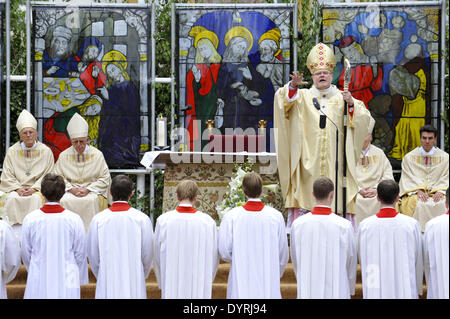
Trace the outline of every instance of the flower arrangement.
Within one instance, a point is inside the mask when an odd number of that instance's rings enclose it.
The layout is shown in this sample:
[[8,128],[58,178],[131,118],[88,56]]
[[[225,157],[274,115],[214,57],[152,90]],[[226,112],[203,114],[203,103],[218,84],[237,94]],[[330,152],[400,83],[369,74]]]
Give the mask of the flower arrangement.
[[[231,180],[228,185],[228,189],[220,205],[216,208],[220,221],[224,217],[227,212],[236,207],[244,205],[246,203],[247,199],[242,189],[242,183],[244,176],[248,173],[253,171],[253,163],[249,162],[246,162],[241,164],[235,163],[235,172],[231,178]],[[275,191],[278,185],[274,184],[264,185],[263,187],[267,188],[275,193]],[[265,195],[261,195],[261,199],[266,206]]]

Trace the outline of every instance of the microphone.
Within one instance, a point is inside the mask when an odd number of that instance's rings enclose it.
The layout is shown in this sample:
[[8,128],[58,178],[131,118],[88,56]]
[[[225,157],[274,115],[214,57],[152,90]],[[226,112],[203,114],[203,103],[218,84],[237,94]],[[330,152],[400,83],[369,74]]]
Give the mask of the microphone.
[[[326,127],[326,116],[325,114],[321,114],[320,117],[319,126],[322,130],[323,129]],[[320,105],[317,99],[318,98],[313,98],[313,104],[317,110],[321,111],[322,113]]]
[[313,100],[313,104],[317,110],[320,110],[320,105],[317,99],[317,98],[314,97]]
[[330,120],[330,121],[335,127],[339,134],[343,134],[334,121],[329,117],[322,111],[319,103],[317,99],[318,98],[313,98],[313,103],[316,109],[320,111],[321,112],[319,125],[321,129],[325,128],[326,126],[326,119]]

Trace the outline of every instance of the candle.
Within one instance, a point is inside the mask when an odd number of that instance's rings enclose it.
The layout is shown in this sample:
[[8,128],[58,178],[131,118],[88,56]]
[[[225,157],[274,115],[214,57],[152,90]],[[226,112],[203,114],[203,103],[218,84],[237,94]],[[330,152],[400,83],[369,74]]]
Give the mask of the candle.
[[160,117],[161,118],[157,118],[157,145],[158,147],[162,147],[166,146],[166,133],[167,135],[166,128],[166,118]]

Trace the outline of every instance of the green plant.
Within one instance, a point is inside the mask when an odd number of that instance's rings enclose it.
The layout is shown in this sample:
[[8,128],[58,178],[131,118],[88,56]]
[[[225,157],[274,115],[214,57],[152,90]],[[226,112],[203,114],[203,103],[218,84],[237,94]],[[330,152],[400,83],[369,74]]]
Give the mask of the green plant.
[[301,39],[296,40],[297,54],[297,70],[304,75],[304,80],[311,83],[311,75],[306,65],[307,57],[309,53],[319,40],[319,36],[321,28],[322,19],[321,12],[323,5],[320,5],[318,0],[298,0],[298,28],[301,33]]
[[[227,191],[220,205],[216,208],[220,221],[224,216],[224,215],[232,209],[244,205],[246,202],[247,198],[242,189],[242,184],[244,176],[248,173],[253,171],[253,163],[247,161],[243,163],[235,163],[235,171],[229,183]],[[268,185],[264,185],[263,187],[268,189],[272,194],[275,193],[278,186],[277,184],[272,184]],[[267,195],[263,193],[261,196],[261,201],[266,205],[270,205],[267,200]]]
[[136,190],[129,202],[131,206],[143,212],[148,215],[150,211],[149,195],[147,193],[143,194],[138,190]]

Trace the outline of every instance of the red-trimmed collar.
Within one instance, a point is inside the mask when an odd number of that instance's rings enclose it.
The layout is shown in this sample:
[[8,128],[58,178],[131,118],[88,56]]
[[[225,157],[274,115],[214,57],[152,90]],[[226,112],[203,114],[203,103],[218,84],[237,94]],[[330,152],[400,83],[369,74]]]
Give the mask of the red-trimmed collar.
[[248,211],[261,211],[264,207],[264,203],[263,205],[262,201],[247,201],[243,206],[244,209]]
[[126,211],[130,209],[132,207],[126,202],[115,202],[108,208],[112,211],[115,212],[122,211]]
[[395,217],[398,213],[394,208],[386,207],[385,208],[381,208],[379,212],[375,215],[379,218],[391,218]]
[[191,206],[178,206],[176,209],[177,212],[180,213],[195,213],[198,211]]
[[45,204],[41,209],[42,212],[47,213],[60,213],[64,211],[65,209],[61,206],[59,204],[57,205],[49,205]]
[[329,215],[333,212],[332,211],[330,207],[316,206],[315,206],[311,212],[311,214],[316,215]]

